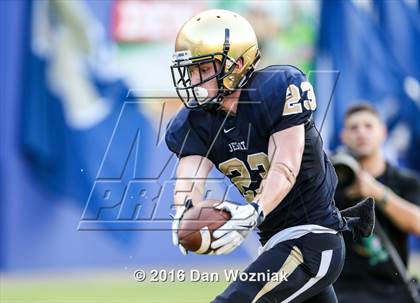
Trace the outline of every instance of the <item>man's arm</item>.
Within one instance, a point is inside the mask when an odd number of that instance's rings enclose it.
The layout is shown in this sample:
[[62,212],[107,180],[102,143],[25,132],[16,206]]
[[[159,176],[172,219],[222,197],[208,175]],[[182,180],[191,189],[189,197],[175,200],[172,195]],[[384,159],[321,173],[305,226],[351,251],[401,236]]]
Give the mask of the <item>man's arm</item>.
[[291,127],[275,133],[270,138],[268,151],[270,162],[270,167],[267,176],[262,182],[259,189],[260,193],[256,196],[255,201],[262,207],[265,217],[280,203],[293,187],[300,169],[305,142],[304,138],[305,134],[304,125],[300,125]]
[[356,186],[350,189],[349,196],[360,195],[364,197],[368,196],[372,196],[385,214],[389,217],[392,222],[403,231],[417,235],[420,235],[420,207],[404,199],[396,194],[390,189],[373,178],[370,174],[362,170],[358,175],[358,181]]
[[394,223],[401,229],[409,233],[414,234],[418,236],[420,235],[420,208],[413,204],[400,197],[396,194],[389,190],[386,195],[386,199],[382,209]]
[[224,202],[215,207],[231,212],[232,218],[217,230],[213,232],[213,236],[217,239],[212,243],[211,247],[215,250],[215,254],[225,254],[229,253],[239,246],[251,230],[263,222],[264,218],[280,203],[293,187],[300,169],[304,147],[304,125],[300,124],[277,132],[271,135],[268,149],[270,164],[267,176],[262,182],[260,186],[261,191],[253,202],[247,205],[239,205],[228,202]]
[[175,207],[182,206],[188,198],[192,199],[194,205],[203,199],[206,180],[214,164],[211,161],[204,157],[196,155],[192,155],[181,158],[178,165],[176,173],[176,180],[174,194],[174,203]]
[[[204,157],[196,155],[192,155],[181,158],[177,167],[175,188],[174,193],[174,203],[176,210],[172,223],[172,240],[174,245],[178,247],[182,254],[187,255],[187,251],[183,246],[179,244],[178,233],[179,224],[185,212],[195,204],[203,199],[206,179],[211,171],[213,165],[212,162]],[[187,202],[187,200],[191,200],[192,204]]]

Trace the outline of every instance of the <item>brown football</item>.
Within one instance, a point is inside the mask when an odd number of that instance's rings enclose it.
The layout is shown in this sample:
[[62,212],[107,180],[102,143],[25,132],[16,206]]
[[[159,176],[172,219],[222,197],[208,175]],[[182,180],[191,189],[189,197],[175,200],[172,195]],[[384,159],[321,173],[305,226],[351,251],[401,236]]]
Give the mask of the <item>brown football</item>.
[[199,254],[207,254],[211,252],[210,245],[214,239],[212,235],[213,231],[221,226],[232,217],[230,213],[223,210],[218,210],[213,207],[221,202],[220,201],[214,200],[205,200],[186,211],[180,222],[178,232],[179,243],[184,246],[185,249]]

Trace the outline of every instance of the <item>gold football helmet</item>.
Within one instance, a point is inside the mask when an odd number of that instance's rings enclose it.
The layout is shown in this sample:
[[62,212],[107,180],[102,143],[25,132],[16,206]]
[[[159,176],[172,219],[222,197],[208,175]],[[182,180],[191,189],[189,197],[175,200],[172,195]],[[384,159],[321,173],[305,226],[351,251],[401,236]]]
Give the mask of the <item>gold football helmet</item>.
[[[260,56],[257,39],[253,29],[247,20],[238,14],[230,11],[214,9],[205,11],[193,17],[184,24],[177,35],[171,69],[173,81],[178,95],[187,108],[195,108],[200,107],[211,110],[219,108],[224,96],[228,95],[236,89],[244,86],[251,76],[259,60]],[[200,75],[200,82],[192,84],[190,77],[190,68],[194,65],[198,65],[211,62],[216,73],[209,78],[205,79]],[[218,93],[215,97],[207,98],[207,90],[200,87],[204,82],[216,78],[218,85]],[[216,59],[220,62],[221,68],[216,70]],[[238,60],[242,60],[242,66],[237,65]]]

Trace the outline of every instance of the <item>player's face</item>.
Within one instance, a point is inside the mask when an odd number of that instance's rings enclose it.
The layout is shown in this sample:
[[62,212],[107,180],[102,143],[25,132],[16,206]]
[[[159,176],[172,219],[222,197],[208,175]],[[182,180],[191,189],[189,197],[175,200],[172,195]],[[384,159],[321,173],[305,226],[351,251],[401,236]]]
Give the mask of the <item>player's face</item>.
[[[194,85],[206,79],[213,77],[219,70],[221,65],[219,61],[216,61],[216,66],[211,62],[198,65],[194,65],[189,68],[190,75],[191,79],[191,84]],[[218,87],[216,78],[207,81],[198,86],[207,89],[208,93],[208,97],[213,97],[217,95],[218,91]]]
[[384,125],[377,116],[367,111],[361,111],[353,114],[346,119],[345,123],[345,127],[342,133],[342,139],[345,145],[351,149],[358,157],[367,157],[377,152],[380,148],[386,137],[386,131]]

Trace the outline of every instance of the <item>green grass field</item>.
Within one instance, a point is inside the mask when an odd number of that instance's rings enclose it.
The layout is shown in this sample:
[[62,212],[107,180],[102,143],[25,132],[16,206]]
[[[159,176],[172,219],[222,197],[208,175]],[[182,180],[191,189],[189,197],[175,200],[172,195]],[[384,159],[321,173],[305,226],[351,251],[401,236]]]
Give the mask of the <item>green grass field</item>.
[[189,302],[194,303],[209,302],[226,287],[227,282],[195,282],[139,283],[134,281],[130,282],[94,281],[89,280],[77,281],[72,280],[70,281],[9,281],[2,279],[0,284],[0,303],[82,303],[130,303],[139,302],[143,303]]
[[[117,272],[110,270],[95,272],[52,273],[12,274],[0,273],[0,303],[168,303],[196,303],[209,302],[226,288],[228,284],[223,278],[220,282],[168,282],[164,283],[136,282],[132,276],[133,269]],[[420,279],[420,255],[416,254],[411,256],[410,273]],[[212,268],[207,271],[214,271],[218,268]]]

